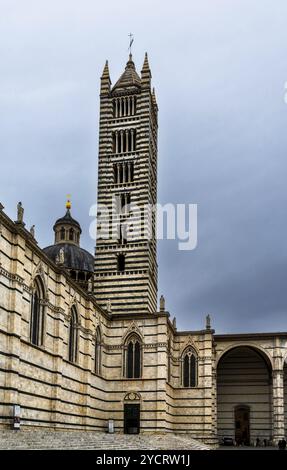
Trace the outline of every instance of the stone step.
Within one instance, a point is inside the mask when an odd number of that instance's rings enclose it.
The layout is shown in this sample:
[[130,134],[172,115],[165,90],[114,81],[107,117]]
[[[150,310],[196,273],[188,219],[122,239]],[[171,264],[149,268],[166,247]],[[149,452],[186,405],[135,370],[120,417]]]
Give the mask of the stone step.
[[108,449],[117,450],[197,450],[204,450],[209,448],[200,442],[186,435],[178,435],[170,433],[163,434],[159,433],[138,435],[110,434],[97,432],[73,431],[35,430],[22,430],[18,431],[6,430],[0,430],[0,449],[27,449],[31,450],[60,449],[87,449],[104,450]]

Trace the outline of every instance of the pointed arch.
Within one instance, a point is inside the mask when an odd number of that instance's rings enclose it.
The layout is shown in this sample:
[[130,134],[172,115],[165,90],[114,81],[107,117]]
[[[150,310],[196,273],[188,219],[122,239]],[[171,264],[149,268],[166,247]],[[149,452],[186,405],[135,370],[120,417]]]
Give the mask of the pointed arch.
[[193,388],[197,386],[198,376],[198,358],[196,352],[193,347],[189,346],[183,351],[181,359],[181,367],[182,371],[181,375],[182,379],[182,386],[186,388]]
[[128,338],[133,334],[136,334],[139,338],[142,344],[143,342],[143,335],[136,322],[134,320],[130,325],[129,327],[124,334],[122,338],[122,344],[124,347],[126,343]]
[[171,339],[172,338],[168,337],[167,348],[167,382],[170,382],[171,380],[171,364],[172,358],[171,343]]
[[71,362],[77,362],[78,352],[78,329],[79,323],[77,310],[75,305],[73,305],[71,309],[69,323],[69,331],[68,352],[68,360]]
[[33,282],[32,289],[31,303],[30,318],[30,342],[35,345],[39,346],[43,345],[44,339],[44,321],[45,299],[45,287],[44,282],[41,275],[36,275]]
[[102,337],[101,330],[99,326],[98,325],[96,329],[95,340],[95,355],[94,362],[95,360],[94,366],[94,370],[97,375],[101,375],[101,371],[102,351]]
[[141,378],[142,374],[142,341],[139,335],[133,332],[126,339],[124,347],[124,375],[126,378],[135,379]]

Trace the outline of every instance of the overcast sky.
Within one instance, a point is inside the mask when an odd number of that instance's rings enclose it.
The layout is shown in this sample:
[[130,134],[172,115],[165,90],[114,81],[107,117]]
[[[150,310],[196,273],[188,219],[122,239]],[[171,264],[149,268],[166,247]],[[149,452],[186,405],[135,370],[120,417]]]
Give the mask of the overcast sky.
[[178,251],[177,242],[167,240],[159,243],[159,294],[165,294],[167,310],[177,317],[178,327],[191,330],[204,327],[206,313],[211,315],[216,332],[287,331],[287,187],[286,183],[287,106],[283,100],[287,78],[287,0],[239,0],[115,1],[103,2],[92,0],[0,0],[0,199],[8,215],[15,219],[17,202],[21,200],[25,208],[26,226],[36,225],[36,236],[41,248],[53,243],[52,227],[55,219],[63,215],[66,193],[72,193],[72,214],[83,227],[82,245],[93,253],[94,241],[89,238],[89,208],[96,201],[99,101],[99,80],[105,60],[109,60],[111,78],[114,83],[123,71],[127,58],[129,31],[135,35],[133,54],[137,69],[141,69],[145,51],[148,51],[159,107],[159,202],[198,203],[198,247],[193,251]]

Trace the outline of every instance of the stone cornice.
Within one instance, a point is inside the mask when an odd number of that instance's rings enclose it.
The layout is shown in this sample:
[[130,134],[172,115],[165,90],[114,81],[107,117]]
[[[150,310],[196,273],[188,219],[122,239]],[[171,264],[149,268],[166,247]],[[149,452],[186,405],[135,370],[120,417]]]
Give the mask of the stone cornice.
[[285,337],[287,340],[287,332],[269,332],[267,333],[247,333],[229,334],[215,335],[214,338],[216,342],[233,341],[240,340],[240,341],[244,340],[273,339],[277,336]]

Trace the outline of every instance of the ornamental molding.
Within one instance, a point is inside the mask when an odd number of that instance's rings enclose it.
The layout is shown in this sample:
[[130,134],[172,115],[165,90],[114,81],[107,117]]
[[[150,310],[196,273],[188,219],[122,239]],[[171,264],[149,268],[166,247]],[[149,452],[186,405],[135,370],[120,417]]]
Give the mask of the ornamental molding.
[[184,343],[180,350],[180,357],[181,357],[183,353],[186,349],[190,347],[194,350],[198,357],[199,357],[199,352],[198,343],[190,334]]
[[135,334],[139,336],[142,342],[143,342],[143,336],[142,332],[139,327],[134,320],[129,326],[126,331],[122,339],[122,344],[124,344],[129,336],[132,334]]
[[[142,347],[145,350],[155,349],[156,350],[161,347],[166,347],[166,343],[164,342],[162,343],[153,343],[143,344]],[[125,343],[121,343],[121,344],[110,345],[106,345],[107,350],[124,350],[126,346]]]
[[20,285],[24,287],[25,286],[23,278],[17,274],[13,274],[8,271],[4,268],[0,266],[0,274],[2,275],[11,281],[18,282]]
[[143,345],[143,348],[146,349],[157,349],[161,347],[165,348],[167,347],[167,343],[165,342],[159,342],[157,343],[148,343]]
[[126,394],[124,398],[124,401],[141,401],[141,395],[139,393],[135,392],[130,392]]

